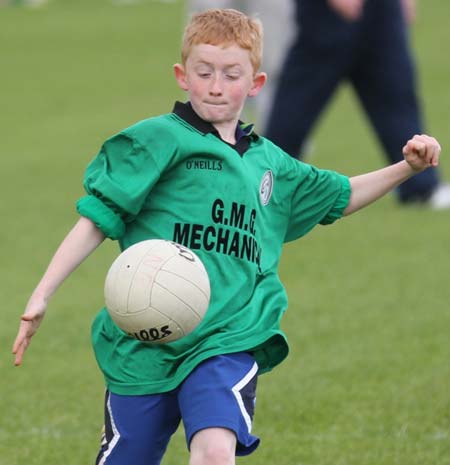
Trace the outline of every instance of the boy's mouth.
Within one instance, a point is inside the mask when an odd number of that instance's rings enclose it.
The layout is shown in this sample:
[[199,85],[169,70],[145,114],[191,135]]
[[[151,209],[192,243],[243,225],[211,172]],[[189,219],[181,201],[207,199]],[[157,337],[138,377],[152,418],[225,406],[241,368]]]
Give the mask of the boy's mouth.
[[217,106],[222,106],[226,105],[226,102],[215,102],[205,101],[204,103],[208,105]]

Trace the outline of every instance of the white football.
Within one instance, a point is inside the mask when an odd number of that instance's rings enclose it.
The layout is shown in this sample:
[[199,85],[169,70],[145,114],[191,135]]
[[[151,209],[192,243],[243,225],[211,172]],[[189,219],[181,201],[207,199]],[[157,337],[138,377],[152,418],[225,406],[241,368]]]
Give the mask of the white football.
[[112,319],[120,328],[131,336],[141,341],[159,343],[174,341],[192,332],[202,320],[207,310],[210,300],[210,284],[207,272],[199,257],[188,248],[167,240],[153,239],[137,243],[124,250],[116,259],[111,266],[106,277],[104,290],[106,307]]

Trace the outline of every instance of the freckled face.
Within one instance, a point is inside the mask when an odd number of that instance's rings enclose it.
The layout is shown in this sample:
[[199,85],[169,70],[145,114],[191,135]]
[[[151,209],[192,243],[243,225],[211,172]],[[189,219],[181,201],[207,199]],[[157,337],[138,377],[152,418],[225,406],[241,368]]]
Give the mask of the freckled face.
[[234,45],[225,48],[207,44],[199,44],[192,48],[184,68],[179,65],[179,69],[175,68],[178,82],[181,88],[187,91],[193,108],[201,118],[214,124],[237,123],[247,97],[257,94],[261,86],[256,85],[254,72],[248,51]]

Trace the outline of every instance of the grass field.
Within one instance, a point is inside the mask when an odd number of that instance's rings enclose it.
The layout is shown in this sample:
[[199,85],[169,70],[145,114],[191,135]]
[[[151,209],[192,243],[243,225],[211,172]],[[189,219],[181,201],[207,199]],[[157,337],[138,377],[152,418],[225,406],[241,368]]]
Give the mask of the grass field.
[[[115,243],[107,242],[66,282],[51,303],[46,319],[21,368],[13,368],[10,350],[24,305],[60,240],[77,219],[73,202],[83,194],[81,184],[84,168],[106,137],[139,119],[170,110],[174,99],[182,98],[172,77],[171,66],[177,59],[183,19],[182,1],[145,1],[130,3],[108,0],[54,0],[40,8],[0,7],[1,194],[1,254],[3,266],[0,292],[4,307],[0,315],[0,465],[69,465],[92,464],[96,453],[102,420],[103,381],[91,351],[89,333],[92,317],[102,304],[103,275],[117,252]],[[263,439],[259,451],[237,463],[273,465],[450,465],[450,295],[449,212],[432,212],[416,208],[400,208],[390,195],[368,209],[333,226],[318,228],[303,240],[287,245],[280,271],[291,300],[283,325],[291,341],[291,357],[271,374],[260,378],[254,432]],[[450,3],[446,0],[421,1],[414,37],[429,130],[439,138],[443,147],[443,170],[450,179],[450,63],[448,59]],[[315,132],[312,163],[353,175],[383,165],[383,157],[349,89],[343,88]],[[180,465],[188,462],[182,429],[172,441],[163,465]]]

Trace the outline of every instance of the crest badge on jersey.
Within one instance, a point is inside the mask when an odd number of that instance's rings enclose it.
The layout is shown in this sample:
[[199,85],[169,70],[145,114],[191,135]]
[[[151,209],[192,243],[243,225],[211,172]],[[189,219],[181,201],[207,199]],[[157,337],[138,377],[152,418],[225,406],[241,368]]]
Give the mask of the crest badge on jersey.
[[273,188],[273,174],[271,170],[267,170],[264,174],[262,178],[259,190],[261,204],[265,206],[269,203],[272,194]]

